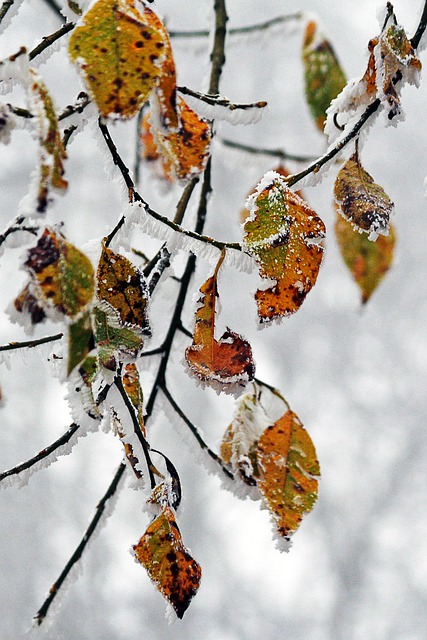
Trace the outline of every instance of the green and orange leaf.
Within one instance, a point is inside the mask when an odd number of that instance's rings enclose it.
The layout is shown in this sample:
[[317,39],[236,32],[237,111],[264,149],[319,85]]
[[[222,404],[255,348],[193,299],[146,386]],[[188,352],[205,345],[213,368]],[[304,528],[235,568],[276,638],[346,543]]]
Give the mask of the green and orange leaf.
[[145,568],[150,578],[162,595],[172,606],[178,618],[182,618],[192,599],[200,586],[201,576],[201,567],[193,558],[183,543],[181,534],[176,521],[174,510],[167,505],[163,505],[159,513],[151,523],[139,541],[133,548],[136,561]]
[[124,327],[121,322],[118,311],[109,305],[106,301],[95,307],[92,313],[92,318],[98,359],[100,364],[106,369],[112,371],[116,371],[119,363],[126,359],[134,360],[141,352],[144,345],[144,341],[140,332],[136,331],[134,327]]
[[332,101],[341,91],[346,84],[346,79],[333,48],[329,42],[320,31],[315,21],[308,21],[305,32],[302,53],[304,68],[306,99],[312,115],[318,128],[323,131],[326,115],[326,111]]
[[61,233],[47,227],[35,247],[29,250],[25,264],[34,285],[34,294],[45,311],[54,310],[69,319],[74,320],[85,310],[92,300],[94,292],[94,271],[89,258],[78,249],[67,241]]
[[64,172],[64,162],[66,154],[61,135],[57,116],[52,99],[41,77],[35,70],[30,68],[30,78],[31,82],[29,91],[30,105],[36,116],[37,129],[39,145],[39,156],[40,162],[36,200],[37,204],[36,208],[38,213],[44,213],[48,205],[51,190],[58,192],[64,192],[67,187],[67,181],[63,178]]
[[140,382],[139,373],[135,363],[131,362],[125,365],[124,372],[122,376],[123,386],[135,410],[138,420],[140,428],[142,433],[145,434],[145,429],[143,407],[143,394]]
[[144,5],[143,12],[139,11],[132,0],[98,0],[83,16],[70,37],[69,52],[71,59],[78,64],[82,71],[86,83],[102,116],[127,119],[134,116],[148,99],[162,73],[162,66],[166,60],[168,44],[165,40],[164,29],[160,29],[152,11]]
[[393,224],[389,226],[388,236],[380,235],[375,242],[369,240],[367,236],[356,231],[351,223],[346,220],[338,213],[335,226],[337,241],[344,261],[361,292],[363,305],[367,302],[382,280],[392,265],[396,236]]
[[197,312],[193,336],[193,344],[185,350],[185,358],[191,372],[200,380],[218,389],[233,391],[236,385],[243,385],[252,380],[255,374],[255,368],[250,344],[238,334],[228,329],[223,334],[219,340],[215,339],[215,319],[218,294],[217,284],[218,272],[224,256],[221,256],[214,273],[200,288],[201,297],[199,301],[201,305]]
[[221,458],[235,474],[237,479],[244,483],[253,499],[261,499],[264,506],[269,509],[274,523],[274,528],[282,547],[286,549],[291,535],[297,530],[304,515],[312,510],[317,498],[319,467],[314,446],[310,437],[295,413],[285,403],[286,409],[283,414],[283,398],[276,407],[268,406],[274,394],[276,403],[281,396],[254,384],[254,391],[239,397],[233,420],[225,432],[221,446]]
[[389,227],[389,221],[394,209],[394,205],[382,187],[376,183],[370,174],[366,172],[361,163],[356,144],[356,151],[340,170],[335,182],[334,193],[341,214],[357,228],[375,237],[379,234],[387,235]]
[[254,257],[259,266],[260,276],[265,279],[276,280],[276,285],[257,291],[255,295],[258,309],[258,316],[261,323],[291,315],[299,309],[308,293],[315,284],[323,256],[323,248],[319,242],[325,235],[325,227],[322,221],[306,202],[288,188],[285,179],[275,172],[268,172],[248,200],[246,206],[250,214],[244,225],[244,245],[247,252]]

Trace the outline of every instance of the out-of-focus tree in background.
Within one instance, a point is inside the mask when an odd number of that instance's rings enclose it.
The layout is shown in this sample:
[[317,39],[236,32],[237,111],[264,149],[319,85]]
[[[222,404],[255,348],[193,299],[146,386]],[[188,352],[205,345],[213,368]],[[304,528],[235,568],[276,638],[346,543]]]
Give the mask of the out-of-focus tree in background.
[[[148,525],[139,493],[123,484],[111,515],[96,533],[57,598],[52,615],[33,635],[76,640],[159,638],[221,640],[256,639],[327,640],[372,638],[376,640],[424,639],[427,598],[425,529],[427,380],[426,287],[427,278],[424,180],[427,175],[425,109],[427,95],[423,78],[419,88],[404,86],[401,99],[406,117],[391,127],[381,113],[363,141],[363,165],[395,203],[396,245],[392,267],[365,306],[340,253],[335,234],[334,180],[343,164],[332,165],[319,184],[304,187],[304,196],[326,225],[326,252],[317,282],[298,313],[257,333],[255,304],[246,291],[258,287],[255,276],[229,269],[221,281],[221,326],[231,326],[250,339],[256,358],[257,376],[281,390],[312,436],[322,471],[318,500],[286,555],[275,549],[267,512],[222,490],[218,477],[208,474],[182,423],[159,406],[152,420],[153,446],[172,459],[182,480],[183,500],[179,521],[185,542],[204,569],[201,587],[182,621],[167,623],[164,601],[128,551]],[[315,125],[305,98],[302,46],[307,20],[320,22],[348,78],[361,77],[367,65],[369,40],[379,34],[385,11],[364,0],[355,5],[319,2],[230,0],[221,94],[241,104],[267,100],[268,107],[259,122],[240,126],[217,120],[212,148],[212,187],[205,233],[224,241],[241,241],[241,209],[263,175],[284,162],[289,173],[299,173],[308,163],[291,157],[317,158],[326,151],[328,141]],[[78,441],[71,454],[33,475],[26,486],[15,484],[0,491],[1,508],[0,639],[15,640],[24,635],[52,584],[79,542],[123,455],[116,437],[97,431]],[[60,436],[71,421],[63,386],[52,374],[52,344],[3,353],[0,469],[8,469],[27,459]],[[48,212],[54,222],[64,221],[67,238],[80,248],[112,231],[119,219],[124,203],[122,177],[114,168],[94,117],[85,129],[69,141],[66,169],[68,192]],[[170,31],[179,85],[203,92],[208,88],[214,17],[213,2],[157,0],[151,5]],[[177,355],[171,387],[194,424],[201,427],[210,446],[216,450],[233,413],[233,399],[199,387],[185,374]],[[28,188],[37,155],[36,143],[26,130],[15,130],[8,145],[1,145],[1,215],[3,228],[13,219]],[[30,50],[63,24],[54,6],[41,0],[27,0],[0,37],[2,60],[24,45]],[[33,60],[60,110],[73,103],[82,87],[67,54],[64,35],[49,58],[41,55]],[[25,250],[7,247],[1,258],[1,344],[28,339],[21,327],[11,324],[6,310],[27,277],[20,268]],[[166,215],[175,210],[183,186],[164,187],[142,162],[137,187],[147,202]],[[133,169],[138,136],[135,121],[110,124],[111,134],[126,165]],[[423,1],[396,0],[393,11],[411,38],[425,9]],[[174,289],[154,307],[159,318],[171,316]],[[200,258],[194,280],[200,284],[212,273],[210,262]],[[158,246],[141,233],[138,246],[148,253]],[[37,335],[56,334],[58,326],[49,321]],[[274,23],[259,30],[238,31],[242,27],[269,22]],[[18,90],[3,101],[24,104]],[[143,386],[152,384],[151,371],[141,374]],[[252,152],[246,148],[276,150],[276,155]],[[193,324],[191,301],[187,299],[189,328]],[[182,31],[210,32],[182,38]]]

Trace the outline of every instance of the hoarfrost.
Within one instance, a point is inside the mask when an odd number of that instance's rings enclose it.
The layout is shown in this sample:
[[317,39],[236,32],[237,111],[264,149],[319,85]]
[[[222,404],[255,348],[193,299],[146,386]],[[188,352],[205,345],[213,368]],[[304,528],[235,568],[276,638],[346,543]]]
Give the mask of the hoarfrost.
[[185,93],[186,101],[190,107],[200,115],[208,120],[225,121],[232,125],[244,125],[255,124],[259,122],[267,107],[266,103],[259,103],[264,106],[252,105],[250,106],[231,103],[228,99],[222,96],[215,96],[215,100],[220,100],[230,104],[209,104],[203,98],[199,98]]

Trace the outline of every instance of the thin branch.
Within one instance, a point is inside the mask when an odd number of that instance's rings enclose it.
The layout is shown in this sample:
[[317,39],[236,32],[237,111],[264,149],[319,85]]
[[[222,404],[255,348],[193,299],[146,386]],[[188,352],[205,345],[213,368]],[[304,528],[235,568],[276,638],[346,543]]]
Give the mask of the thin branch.
[[232,103],[229,99],[219,95],[215,95],[205,94],[195,91],[184,86],[177,86],[178,91],[184,95],[188,95],[208,104],[214,106],[221,106],[227,108],[231,111],[238,110],[245,110],[258,108],[261,109],[267,106],[267,101],[260,101],[253,103]]
[[311,162],[317,158],[314,156],[305,156],[292,154],[281,149],[268,149],[250,146],[226,139],[220,138],[219,140],[224,146],[252,154],[272,156],[281,160],[288,160],[298,162]]
[[420,43],[422,37],[427,27],[427,0],[424,4],[422,15],[416,31],[414,35],[410,41],[414,49],[417,49]]
[[59,438],[47,447],[43,449],[36,455],[22,463],[10,469],[0,473],[0,482],[6,478],[14,475],[18,475],[22,472],[30,468],[39,462],[48,457],[56,450],[63,445],[67,443],[80,427],[77,423],[72,423],[65,433]]
[[193,335],[181,322],[178,327],[178,328],[183,334],[191,339],[193,339]]
[[74,105],[68,105],[58,116],[58,121],[61,121],[67,118],[76,113],[82,113],[85,108],[92,102],[89,96],[86,92],[80,92]]
[[49,594],[34,618],[38,627],[42,624],[55,597],[74,565],[80,560],[87,545],[104,513],[107,503],[115,494],[126,468],[125,464],[121,462],[106,492],[96,507],[96,512],[80,542],[71,556],[60,575],[56,581],[49,590]]
[[[265,22],[247,26],[234,28],[230,28],[227,33],[231,36],[252,33],[266,30],[279,24],[295,20],[299,20],[304,16],[303,12],[298,12],[294,14],[278,16]],[[210,34],[208,30],[201,30],[197,31],[170,31],[168,35],[172,38],[191,38],[208,37]]]
[[129,398],[123,385],[120,373],[115,376],[114,383],[119,392],[130,415],[134,429],[135,434],[140,442],[145,458],[150,480],[150,485],[153,490],[156,485],[156,481],[154,475],[155,466],[152,462],[150,455],[150,446],[141,430],[133,405]]
[[167,385],[162,385],[161,389],[173,409],[188,427],[202,449],[206,451],[211,458],[219,465],[221,469],[229,478],[233,479],[234,477],[233,473],[225,466],[221,458],[209,447],[200,434],[197,428],[189,419],[174,399],[166,386]]
[[19,216],[10,227],[0,234],[0,246],[5,242],[8,236],[15,232],[24,231],[36,236],[39,230],[37,227],[29,226],[21,226],[25,220],[25,216]]
[[41,42],[34,48],[29,52],[29,59],[32,60],[46,49],[56,41],[69,32],[74,29],[76,23],[70,22],[65,24],[59,29],[55,32],[50,35],[43,38]]
[[71,125],[71,126],[64,130],[64,133],[62,139],[62,143],[64,148],[66,148],[69,142],[72,135],[77,129],[77,125]]
[[33,340],[18,342],[14,341],[9,343],[6,345],[0,345],[0,352],[24,348],[32,348],[44,344],[62,339],[64,333],[60,333]]
[[57,0],[44,0],[45,3],[54,11],[55,15],[61,19],[64,22],[65,18],[61,12],[61,8],[56,1]]

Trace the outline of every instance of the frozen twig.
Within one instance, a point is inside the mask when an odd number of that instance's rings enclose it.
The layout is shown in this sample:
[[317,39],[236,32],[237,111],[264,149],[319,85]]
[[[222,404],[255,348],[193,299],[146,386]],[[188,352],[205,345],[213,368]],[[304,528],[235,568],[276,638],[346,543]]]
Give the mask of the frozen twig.
[[244,152],[257,155],[262,155],[271,156],[281,160],[288,160],[298,162],[310,162],[316,159],[315,156],[306,156],[289,153],[282,149],[267,149],[243,144],[227,139],[219,138],[219,141],[225,146]]
[[184,86],[178,86],[177,88],[180,93],[193,97],[212,106],[219,106],[224,107],[232,111],[239,110],[262,109],[267,106],[267,101],[260,101],[253,103],[234,103],[224,96],[218,95],[204,94],[190,89]]
[[27,341],[19,342],[14,341],[9,343],[5,345],[0,345],[0,352],[24,348],[32,348],[40,345],[59,340],[63,337],[63,333],[59,333],[54,335],[48,336],[41,338]]
[[[283,24],[287,22],[299,20],[304,16],[303,12],[297,12],[294,14],[282,15],[261,23],[242,27],[232,28],[228,29],[228,35],[231,36],[254,33],[267,30],[280,24]],[[168,33],[171,38],[190,38],[209,37],[209,30],[179,31],[173,31],[173,30]]]

